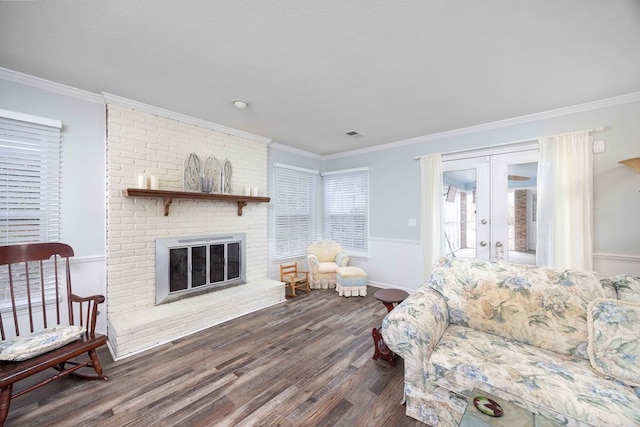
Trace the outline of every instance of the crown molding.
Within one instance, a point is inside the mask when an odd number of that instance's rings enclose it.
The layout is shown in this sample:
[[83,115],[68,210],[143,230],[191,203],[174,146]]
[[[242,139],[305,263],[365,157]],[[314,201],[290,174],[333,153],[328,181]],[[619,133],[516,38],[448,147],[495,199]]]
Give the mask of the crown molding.
[[270,143],[270,147],[276,149],[289,152],[306,157],[319,160],[322,160],[325,156],[314,153],[299,149],[279,143]]
[[103,92],[102,97],[106,103],[114,103],[126,107],[167,118],[213,130],[239,137],[266,144],[271,143],[272,139],[264,137],[201,119],[173,111],[154,106],[112,94]]
[[548,119],[589,111],[611,107],[640,101],[640,92],[632,93],[600,100],[528,115],[477,125],[406,139],[365,148],[322,156],[323,160],[352,156],[395,148],[403,147],[426,142],[432,142],[437,140],[480,132],[492,130]]
[[22,84],[28,86],[67,96],[94,103],[101,104],[105,103],[100,95],[87,91],[47,80],[15,71],[0,67],[0,79]]

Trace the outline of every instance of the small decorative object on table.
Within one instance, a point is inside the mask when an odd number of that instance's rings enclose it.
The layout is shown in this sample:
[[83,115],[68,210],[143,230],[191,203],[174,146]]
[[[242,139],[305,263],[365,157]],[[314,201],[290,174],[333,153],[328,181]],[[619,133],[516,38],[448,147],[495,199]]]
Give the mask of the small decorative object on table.
[[184,164],[184,189],[187,191],[199,191],[200,181],[200,177],[201,165],[200,160],[196,153],[192,152],[186,157]]

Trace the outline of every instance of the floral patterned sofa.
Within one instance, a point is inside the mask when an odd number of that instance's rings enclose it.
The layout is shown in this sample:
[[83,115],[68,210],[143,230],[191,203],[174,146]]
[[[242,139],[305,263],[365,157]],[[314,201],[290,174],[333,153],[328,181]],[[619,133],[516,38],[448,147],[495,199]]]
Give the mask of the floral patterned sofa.
[[591,272],[456,258],[442,258],[436,263],[429,283],[423,286],[386,316],[382,325],[382,334],[387,345],[404,359],[406,414],[431,426],[458,426],[473,388],[478,388],[543,415],[563,425],[640,426],[640,399],[634,387],[640,385],[640,277],[622,276],[607,278]]

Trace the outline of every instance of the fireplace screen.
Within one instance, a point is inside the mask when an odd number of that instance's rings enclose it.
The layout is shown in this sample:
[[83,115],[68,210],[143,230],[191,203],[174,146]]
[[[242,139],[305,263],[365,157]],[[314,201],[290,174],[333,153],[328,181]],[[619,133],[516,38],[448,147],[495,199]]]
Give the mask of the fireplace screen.
[[176,300],[181,298],[245,283],[245,264],[244,249],[245,233],[230,235],[156,239],[156,303],[159,304]]

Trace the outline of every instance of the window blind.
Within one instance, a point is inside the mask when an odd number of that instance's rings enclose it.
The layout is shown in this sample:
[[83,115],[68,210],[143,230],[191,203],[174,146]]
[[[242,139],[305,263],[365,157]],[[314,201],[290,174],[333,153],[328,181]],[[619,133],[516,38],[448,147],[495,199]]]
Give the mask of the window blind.
[[316,212],[316,184],[318,172],[275,163],[274,169],[275,215],[275,257],[280,259],[304,256],[307,248],[315,239],[316,224],[315,220]]
[[58,241],[60,236],[60,150],[61,140],[59,127],[14,119],[0,116],[0,245],[52,241]]
[[355,255],[368,255],[369,215],[369,174],[367,168],[330,172],[323,175],[324,199],[324,216],[325,234],[328,239],[338,242],[348,252]]
[[[60,240],[60,148],[61,144],[60,125],[58,121],[46,119],[0,110],[0,245],[32,243]],[[27,271],[24,264],[14,266],[16,279],[14,283],[16,300],[26,299],[26,286],[27,274],[32,285],[32,300],[37,301],[41,299],[40,287],[44,286],[45,300],[55,300],[55,268],[53,259],[42,263],[43,273],[39,275],[37,263],[30,263]],[[3,290],[0,294],[0,307],[4,307],[11,298],[7,286],[3,286]],[[7,277],[8,272],[0,270],[0,277]]]

